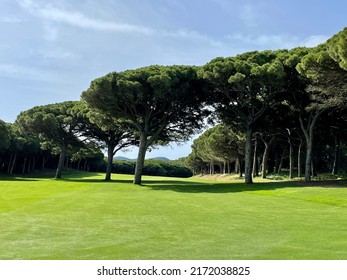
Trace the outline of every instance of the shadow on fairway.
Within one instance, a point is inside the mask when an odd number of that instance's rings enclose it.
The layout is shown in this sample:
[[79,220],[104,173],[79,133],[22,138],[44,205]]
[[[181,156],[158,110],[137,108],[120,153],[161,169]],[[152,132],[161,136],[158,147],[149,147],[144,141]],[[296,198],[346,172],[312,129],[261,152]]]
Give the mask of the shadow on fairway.
[[[301,187],[297,182],[275,182],[277,183],[269,182],[254,183],[249,185],[242,183],[197,183],[193,184],[186,182],[180,182],[183,183],[179,185],[175,184],[163,184],[159,186],[157,185],[152,186],[147,184],[143,186],[151,189],[155,191],[169,191],[189,193],[228,193],[245,192],[265,190],[273,190],[286,188]],[[144,183],[148,183],[147,181]]]
[[131,180],[123,179],[125,180],[119,179],[107,181],[103,179],[97,179],[79,178],[81,179],[73,178],[63,178],[60,180],[65,181],[71,182],[88,183],[124,183],[128,184],[134,182]]
[[33,181],[40,181],[37,179],[30,178],[20,177],[0,177],[0,181],[24,181],[22,182],[28,181],[26,182]]
[[[169,180],[143,180],[143,184],[138,187],[144,187],[153,185],[168,186],[182,186],[201,185],[207,185],[210,183],[193,182],[189,182],[172,179],[173,180],[167,179]],[[72,182],[87,183],[117,183],[132,184],[134,180],[130,179],[112,179],[109,181],[105,181],[104,179],[74,178],[63,178],[59,180]]]

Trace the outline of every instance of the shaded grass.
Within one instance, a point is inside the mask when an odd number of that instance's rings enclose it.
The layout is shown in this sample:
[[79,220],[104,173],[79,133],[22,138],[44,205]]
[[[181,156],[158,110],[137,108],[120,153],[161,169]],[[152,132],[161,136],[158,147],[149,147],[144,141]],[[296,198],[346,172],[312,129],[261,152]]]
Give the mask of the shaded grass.
[[[144,176],[144,186],[139,187],[132,184],[132,176],[124,175],[113,175],[114,180],[110,182],[103,181],[103,174],[81,173],[69,173],[64,180],[54,180],[47,178],[20,178],[14,180],[0,180],[0,259],[347,259],[347,189],[321,187],[318,183],[309,187],[297,182],[258,182],[250,186],[239,182],[216,182],[198,178],[182,179]],[[346,181],[340,181],[337,186],[346,186]]]

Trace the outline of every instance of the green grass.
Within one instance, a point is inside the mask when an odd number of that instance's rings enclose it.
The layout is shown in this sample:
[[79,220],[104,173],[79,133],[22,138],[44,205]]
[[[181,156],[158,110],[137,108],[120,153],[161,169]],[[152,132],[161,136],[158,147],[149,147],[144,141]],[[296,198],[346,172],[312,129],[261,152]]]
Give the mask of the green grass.
[[0,178],[0,259],[347,259],[347,190],[345,181],[336,182],[337,187],[317,186],[311,184],[308,188],[297,182],[258,182],[250,186],[245,185],[239,181],[231,182],[217,182],[194,178],[188,179],[153,177],[144,177],[144,187],[131,185],[132,177],[125,175],[113,175],[114,180],[110,182],[102,182],[103,174],[69,173],[64,180],[55,180],[47,178]]

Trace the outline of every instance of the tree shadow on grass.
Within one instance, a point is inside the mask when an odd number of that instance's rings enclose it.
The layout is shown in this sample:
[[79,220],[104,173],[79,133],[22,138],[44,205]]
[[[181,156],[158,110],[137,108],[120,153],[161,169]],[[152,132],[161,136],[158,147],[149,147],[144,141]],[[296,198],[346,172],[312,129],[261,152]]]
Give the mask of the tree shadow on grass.
[[28,181],[26,182],[33,181],[31,182],[35,181],[39,181],[40,180],[31,178],[19,177],[0,177],[0,182],[3,181],[21,181],[23,182]]
[[126,183],[126,184],[134,182],[132,180],[124,179],[125,180],[119,179],[107,181],[104,179],[99,178],[101,179],[83,178],[78,179],[76,178],[62,178],[61,181],[73,182],[86,183]]
[[167,181],[167,184],[162,184],[158,185],[158,181],[156,185],[145,184],[144,186],[151,189],[155,191],[169,191],[189,193],[227,193],[246,192],[259,191],[274,190],[288,188],[304,188],[308,187],[329,188],[347,188],[347,180],[341,180],[339,181],[333,180],[329,181],[313,181],[309,183],[306,183],[302,181],[290,181],[262,182],[256,182],[252,184],[246,184],[242,182],[195,182],[193,185],[192,182],[187,182],[181,181],[181,184],[169,184],[174,182]]
[[[258,182],[248,185],[242,181],[228,182],[202,181],[189,181],[185,179],[180,180],[180,178],[172,178],[168,177],[164,179],[158,177],[158,179],[145,178],[142,180],[142,184],[139,188],[143,187],[155,191],[170,191],[186,193],[229,193],[274,190],[286,188],[311,187],[337,187],[339,188],[347,186],[347,180],[315,181],[309,183],[305,183],[301,181],[282,181]],[[87,174],[83,173],[79,174],[74,173],[60,180],[69,182],[90,183],[106,183],[110,184],[114,183],[115,188],[119,184],[133,184],[133,178],[119,178],[106,181],[102,178],[88,178],[88,174],[90,177],[95,177],[95,173]]]
[[[178,186],[197,185],[205,185],[210,183],[192,182],[181,181],[176,179],[175,179],[170,179],[166,180],[143,180],[143,184],[138,187],[149,186],[168,186],[175,186],[180,185]],[[109,181],[103,180],[105,179],[85,178],[63,178],[59,180],[71,182],[88,183],[116,183],[133,184],[133,180],[131,179],[112,179]]]
[[229,183],[222,182],[220,183],[198,183],[192,184],[187,182],[179,185],[175,184],[152,185],[146,185],[144,186],[151,189],[154,191],[170,191],[188,193],[225,193],[248,192],[266,190],[273,190],[287,188],[296,188],[301,186],[296,182],[275,182],[277,183],[269,182],[259,182],[248,185],[244,183],[233,182]]

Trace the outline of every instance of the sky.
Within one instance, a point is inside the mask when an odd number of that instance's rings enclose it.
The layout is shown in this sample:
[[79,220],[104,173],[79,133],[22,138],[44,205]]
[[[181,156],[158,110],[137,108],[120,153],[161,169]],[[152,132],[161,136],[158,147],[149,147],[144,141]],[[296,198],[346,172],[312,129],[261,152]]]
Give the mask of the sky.
[[[71,100],[79,100],[81,93],[88,88],[91,81],[112,71],[121,71],[155,64],[166,65],[203,65],[216,57],[222,56],[226,57],[253,50],[271,50],[303,46],[312,47],[324,42],[346,26],[347,1],[289,0],[171,0],[0,0],[0,119],[13,123],[19,113],[35,106]],[[173,159],[189,155],[191,142],[182,145],[156,149],[147,154],[147,158],[161,156]],[[137,152],[135,148],[119,155],[135,158]]]

